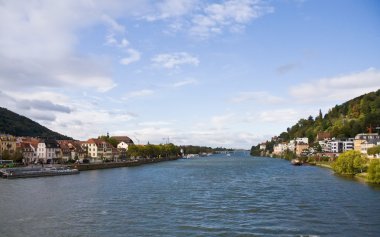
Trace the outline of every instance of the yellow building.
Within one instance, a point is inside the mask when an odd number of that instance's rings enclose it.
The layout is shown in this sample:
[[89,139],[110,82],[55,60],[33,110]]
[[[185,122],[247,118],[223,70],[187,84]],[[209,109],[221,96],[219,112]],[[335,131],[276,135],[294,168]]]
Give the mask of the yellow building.
[[296,154],[299,155],[304,151],[304,150],[309,148],[309,145],[305,143],[297,143],[296,148]]
[[380,141],[380,136],[376,133],[363,133],[356,135],[354,141],[354,149],[355,151],[359,151],[366,154],[367,153],[367,149],[374,146],[375,145]]
[[1,136],[0,134],[0,149],[1,153],[7,150],[10,154],[13,154],[16,150],[16,138],[14,136],[2,134]]

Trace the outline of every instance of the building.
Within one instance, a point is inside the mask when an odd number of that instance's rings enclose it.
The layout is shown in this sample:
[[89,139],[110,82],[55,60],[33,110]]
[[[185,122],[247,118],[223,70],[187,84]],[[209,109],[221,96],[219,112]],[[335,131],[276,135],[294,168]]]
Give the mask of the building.
[[320,141],[329,140],[331,139],[331,133],[329,132],[318,132],[316,139],[316,141]]
[[261,143],[259,147],[259,149],[264,151],[265,149],[266,151],[266,143]]
[[40,161],[44,163],[51,163],[58,160],[62,158],[61,154],[61,150],[59,145],[57,141],[55,140],[45,140],[39,143],[38,142],[37,153],[37,157],[38,161]]
[[376,133],[362,133],[357,135],[356,134],[354,141],[354,150],[359,151],[364,154],[368,154],[367,153],[368,148],[370,148],[380,144],[380,136]]
[[16,138],[14,136],[6,134],[1,134],[0,137],[0,155],[4,154],[2,153],[4,152],[8,152],[9,155],[13,155],[16,151],[17,146],[16,142]]
[[298,145],[298,143],[308,144],[309,139],[306,137],[302,137],[304,138],[296,138],[295,141]]
[[127,136],[112,136],[111,138],[116,140],[118,142],[117,147],[119,149],[123,149],[128,150],[128,146],[134,144],[133,140],[131,139]]
[[38,142],[22,142],[20,143],[20,147],[22,154],[23,158],[23,162],[27,164],[36,162],[37,160],[37,155],[38,143],[40,142],[36,141]]
[[109,143],[100,139],[89,139],[88,141],[83,143],[82,146],[85,149],[87,149],[87,153],[90,158],[91,158],[93,162],[100,162],[106,159],[111,160],[115,159],[114,155],[113,146]]
[[278,155],[280,155],[288,149],[288,145],[285,143],[278,143],[280,144],[276,144],[273,149],[274,149],[273,152],[273,154]]
[[69,140],[60,140],[58,142],[61,148],[62,156],[62,161],[75,160],[82,160],[85,158],[86,152],[84,148],[82,147],[80,142],[79,141]]
[[347,151],[355,149],[354,148],[354,143],[353,139],[350,139],[346,141],[343,141],[343,152]]
[[332,140],[334,141],[329,141],[328,143],[329,151],[333,153],[342,153],[343,149],[343,144],[342,142],[337,140]]
[[309,147],[309,145],[307,143],[303,143],[301,142],[296,144],[296,148],[295,151],[297,155],[301,155],[301,154],[303,151],[308,149]]

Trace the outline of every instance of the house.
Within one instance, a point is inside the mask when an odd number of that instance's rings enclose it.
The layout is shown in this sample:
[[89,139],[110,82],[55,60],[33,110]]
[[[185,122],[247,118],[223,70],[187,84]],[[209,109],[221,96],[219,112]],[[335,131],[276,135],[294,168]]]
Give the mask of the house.
[[100,139],[96,139],[92,138],[82,144],[82,147],[84,147],[84,149],[87,149],[87,153],[90,158],[91,158],[93,162],[100,162],[106,159],[111,160],[115,159],[114,158],[113,150],[113,146],[109,143]]
[[22,154],[23,158],[23,162],[27,164],[36,162],[37,160],[37,152],[39,140],[34,141],[30,140],[28,141],[23,141],[20,143],[20,147]]
[[301,154],[303,151],[308,149],[309,147],[310,146],[306,143],[300,142],[296,144],[296,147],[295,151],[297,155],[301,155]]
[[7,151],[10,155],[13,155],[16,151],[16,139],[14,136],[6,134],[1,134],[0,137],[0,156],[3,152]]
[[116,140],[118,142],[117,147],[119,149],[125,149],[127,152],[129,144],[130,145],[132,145],[135,143],[127,136],[112,136],[111,138]]
[[58,160],[62,158],[60,146],[56,140],[50,139],[49,140],[45,140],[39,143],[38,142],[37,151],[37,159],[42,162],[45,163],[50,163]]
[[357,134],[354,139],[354,150],[359,151],[364,154],[367,154],[367,149],[374,146],[379,145],[380,145],[380,136],[376,133],[360,133],[362,134]]
[[274,149],[273,152],[273,154],[278,155],[280,155],[288,149],[288,145],[285,143],[278,143],[280,144],[276,144],[273,149]]
[[329,140],[331,139],[331,133],[329,132],[318,132],[317,134],[316,141],[320,141]]
[[307,137],[304,137],[300,138],[296,138],[295,141],[298,145],[298,143],[308,144],[309,139]]
[[261,143],[259,147],[261,151],[262,149],[263,151],[266,150],[266,143]]
[[80,141],[70,140],[59,140],[58,143],[60,144],[62,155],[62,159],[63,161],[74,160],[83,160],[86,156],[87,153],[85,149],[81,146],[81,142]]

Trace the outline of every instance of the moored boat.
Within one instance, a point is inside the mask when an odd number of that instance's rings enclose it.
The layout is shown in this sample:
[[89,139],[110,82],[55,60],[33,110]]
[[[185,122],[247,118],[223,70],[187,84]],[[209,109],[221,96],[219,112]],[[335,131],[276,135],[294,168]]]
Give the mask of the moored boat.
[[298,166],[302,165],[302,162],[298,159],[292,159],[291,162],[292,165]]

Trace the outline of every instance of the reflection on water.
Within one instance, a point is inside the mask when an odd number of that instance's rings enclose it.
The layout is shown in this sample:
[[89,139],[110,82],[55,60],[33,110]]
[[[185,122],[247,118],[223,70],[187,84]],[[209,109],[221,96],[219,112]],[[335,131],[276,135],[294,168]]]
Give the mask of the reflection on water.
[[345,177],[336,176],[329,170],[311,166],[297,167],[292,166],[286,161],[268,158],[255,158],[233,154],[229,157],[221,155],[195,159],[173,161],[136,167],[82,172],[80,175],[72,176],[12,180],[0,180],[1,209],[0,222],[1,236],[376,236],[380,231],[380,186],[368,186]]

